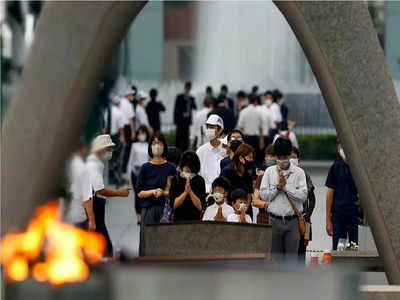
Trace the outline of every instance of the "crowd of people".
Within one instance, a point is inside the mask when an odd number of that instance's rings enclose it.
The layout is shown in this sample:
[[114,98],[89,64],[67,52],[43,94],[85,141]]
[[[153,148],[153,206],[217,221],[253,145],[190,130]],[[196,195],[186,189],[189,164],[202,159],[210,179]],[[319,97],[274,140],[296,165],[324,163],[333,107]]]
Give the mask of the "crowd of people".
[[[173,114],[176,127],[176,144],[170,146],[161,132],[160,114],[167,108],[157,99],[157,89],[150,90],[150,101],[145,105],[148,97],[146,93],[133,87],[128,87],[110,96],[111,106],[105,113],[103,132],[93,140],[87,159],[84,145],[79,146],[70,163],[72,200],[66,219],[73,224],[103,234],[107,243],[107,256],[113,256],[113,247],[104,221],[106,197],[127,197],[130,192],[134,193],[137,222],[140,227],[139,255],[143,255],[145,248],[143,234],[145,226],[162,222],[168,223],[186,221],[209,221],[266,224],[272,225],[272,253],[277,260],[285,260],[290,257],[297,257],[304,261],[307,246],[312,237],[311,230],[311,219],[316,201],[312,180],[299,163],[301,156],[296,136],[292,129],[295,124],[289,117],[289,111],[283,100],[283,95],[279,90],[260,92],[256,86],[247,94],[243,91],[238,91],[236,101],[229,97],[227,85],[222,85],[219,96],[214,96],[212,88],[207,86],[202,109],[197,109],[195,98],[190,93],[192,83],[186,82],[182,94],[177,95]],[[333,236],[333,250],[337,247],[338,239],[349,236],[350,240],[357,242],[358,194],[342,147],[339,143],[338,150],[340,155],[330,170],[326,184],[328,188],[327,201],[326,228],[328,234]],[[110,185],[105,185],[105,175],[107,175]],[[108,168],[108,174],[104,174],[106,164]],[[116,185],[116,189],[108,188]]]

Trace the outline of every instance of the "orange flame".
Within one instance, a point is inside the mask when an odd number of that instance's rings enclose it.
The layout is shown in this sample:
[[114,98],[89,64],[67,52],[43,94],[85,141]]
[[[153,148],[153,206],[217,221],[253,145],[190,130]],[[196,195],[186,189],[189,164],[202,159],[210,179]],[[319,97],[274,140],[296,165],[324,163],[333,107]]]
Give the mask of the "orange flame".
[[[57,285],[69,282],[84,281],[89,275],[89,269],[85,261],[91,264],[98,263],[102,257],[105,249],[105,243],[104,239],[100,234],[86,231],[61,222],[57,216],[57,201],[52,201],[36,209],[35,216],[29,223],[26,231],[22,233],[9,233],[2,239],[0,247],[1,253],[0,252],[1,264],[4,266],[6,278],[11,281],[22,281],[28,278],[30,265],[33,278],[38,281],[48,281],[52,284]],[[45,260],[42,262],[36,262],[43,248],[45,251]]]

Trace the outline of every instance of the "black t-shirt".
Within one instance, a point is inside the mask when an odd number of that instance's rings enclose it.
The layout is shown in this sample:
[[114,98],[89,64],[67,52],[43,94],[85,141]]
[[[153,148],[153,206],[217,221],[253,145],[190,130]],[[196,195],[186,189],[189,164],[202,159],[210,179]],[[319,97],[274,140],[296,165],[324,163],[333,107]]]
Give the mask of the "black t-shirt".
[[[184,200],[181,205],[174,210],[174,221],[200,220],[200,211],[193,203],[189,194]],[[173,178],[171,185],[170,192],[170,206],[174,208],[175,199],[181,195],[185,191],[186,180],[179,175],[178,175]],[[199,175],[197,175],[190,180],[191,188],[195,195],[200,199],[202,208],[205,207],[205,199],[206,195],[205,186],[205,180]]]
[[344,162],[341,158],[338,158],[330,168],[326,182],[327,187],[335,190],[333,202],[331,212],[333,216],[340,217],[355,217],[359,216],[359,208],[356,203],[358,200],[358,194],[357,189],[352,176],[349,165]]
[[221,176],[229,180],[230,184],[230,188],[228,192],[228,199],[229,203],[231,201],[230,196],[231,192],[235,189],[241,188],[242,189],[248,193],[251,194],[253,193],[253,178],[252,176],[247,174],[246,172],[244,176],[239,176],[232,165],[229,165],[229,166],[223,169],[221,173]]
[[222,170],[227,167],[231,165],[231,160],[229,156],[227,156],[221,160],[220,163],[220,169]]
[[165,107],[164,106],[161,102],[152,100],[147,104],[146,111],[150,125],[151,125],[154,131],[159,131],[160,129],[160,112],[164,112],[165,111]]

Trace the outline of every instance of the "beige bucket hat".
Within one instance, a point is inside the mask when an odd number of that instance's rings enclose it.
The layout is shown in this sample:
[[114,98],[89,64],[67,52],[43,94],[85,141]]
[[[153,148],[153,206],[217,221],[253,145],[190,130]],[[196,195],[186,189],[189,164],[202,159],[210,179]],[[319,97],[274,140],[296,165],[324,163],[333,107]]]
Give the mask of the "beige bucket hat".
[[98,151],[103,150],[107,148],[112,148],[116,146],[112,141],[110,135],[106,134],[102,135],[100,135],[95,138],[92,143],[91,148],[91,153],[94,153]]

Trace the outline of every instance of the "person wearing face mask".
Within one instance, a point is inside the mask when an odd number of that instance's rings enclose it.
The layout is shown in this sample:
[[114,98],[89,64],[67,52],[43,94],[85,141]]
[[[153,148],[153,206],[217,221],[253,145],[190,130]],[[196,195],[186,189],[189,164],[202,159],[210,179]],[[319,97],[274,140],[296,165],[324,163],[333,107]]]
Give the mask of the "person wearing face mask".
[[192,151],[187,151],[182,154],[180,165],[180,174],[174,177],[172,180],[170,191],[170,205],[174,210],[174,222],[193,220],[200,220],[200,214],[205,204],[205,181],[198,173],[200,169],[200,161],[196,153]]
[[106,197],[127,197],[131,188],[127,187],[116,189],[110,189],[105,187],[104,180],[104,169],[105,163],[111,159],[113,150],[115,146],[109,135],[99,135],[92,141],[91,152],[87,159],[87,167],[91,191],[93,192],[93,210],[95,219],[96,231],[100,233],[104,236],[106,243],[106,250],[105,255],[112,258],[113,252],[112,243],[107,230],[105,222],[105,211]]
[[148,148],[148,154],[152,159],[144,164],[142,166],[139,173],[136,187],[142,210],[141,211],[140,239],[139,250],[139,254],[140,256],[144,255],[145,244],[144,243],[144,226],[152,224],[158,224],[163,216],[163,211],[167,196],[169,196],[169,192],[172,179],[176,173],[176,167],[166,160],[168,148],[165,138],[161,133],[155,133],[150,140]]
[[274,136],[273,143],[279,138],[289,139],[294,147],[298,148],[299,147],[296,135],[293,131],[289,130],[288,125],[288,121],[282,121],[278,126],[278,133]]
[[337,245],[340,238],[349,238],[349,242],[354,242],[358,244],[358,226],[360,214],[359,212],[359,208],[356,203],[358,202],[358,193],[357,188],[353,179],[350,167],[348,161],[341,143],[338,140],[338,150],[339,156],[331,167],[329,171],[325,185],[328,189],[326,199],[326,230],[329,236],[332,236],[332,246],[333,250],[337,250]]
[[203,216],[202,221],[215,221],[226,222],[229,215],[231,215],[234,211],[232,207],[227,204],[227,193],[229,189],[230,185],[228,181],[222,177],[218,177],[213,181],[212,186],[212,193],[209,194],[206,199],[206,203],[208,204]]
[[[305,263],[306,253],[307,247],[312,238],[311,217],[313,213],[315,207],[316,199],[314,192],[315,188],[311,179],[310,175],[303,169],[305,173],[306,177],[308,193],[307,198],[303,205],[303,213],[305,221],[307,226],[305,235],[301,237],[299,244],[298,257],[299,255],[299,261]],[[299,150],[295,147],[293,147],[292,152],[290,156],[290,163],[295,165],[301,168],[299,161],[300,155]]]
[[227,221],[227,222],[244,223],[252,223],[252,219],[251,218],[246,212],[248,208],[249,200],[248,194],[242,189],[236,189],[232,191],[231,196],[232,206],[234,209],[234,213],[228,216]]
[[141,221],[141,211],[140,200],[137,194],[136,183],[137,185],[137,179],[139,175],[140,170],[143,164],[149,161],[148,149],[149,135],[147,127],[148,126],[142,125],[138,130],[136,134],[136,140],[132,145],[128,164],[127,171],[130,176],[132,185],[135,191],[135,207],[138,225]]
[[[225,178],[229,181],[231,185],[228,194],[228,199],[231,199],[231,194],[234,189],[240,188],[244,190],[249,195],[253,195],[253,185],[255,181],[256,177],[256,167],[254,161],[254,150],[252,146],[244,143],[239,146],[234,155],[232,159],[232,164],[224,169],[221,173],[221,176]],[[247,212],[251,217],[253,216],[252,205],[249,205],[249,208]]]
[[214,179],[218,177],[220,173],[220,162],[223,158],[222,151],[222,144],[219,139],[222,133],[224,126],[223,120],[218,115],[212,114],[208,118],[206,122],[206,130],[205,134],[209,141],[200,147],[198,149],[196,153],[199,156],[201,168],[200,169],[199,175],[203,177],[205,181],[206,185],[206,192],[209,193],[211,189],[211,185]]
[[276,162],[277,158],[274,152],[274,146],[271,144],[267,146],[265,150],[265,159],[263,165],[263,169],[265,170],[270,167],[276,165]]
[[220,161],[220,167],[221,171],[226,167],[228,167],[231,163],[231,161],[235,152],[239,146],[243,143],[243,137],[244,139],[242,132],[236,129],[229,133],[227,137],[228,145],[227,153],[228,155]]
[[306,178],[304,171],[289,161],[292,150],[292,145],[290,141],[286,139],[278,138],[274,144],[274,152],[277,157],[277,165],[268,168],[265,172],[260,185],[260,199],[269,203],[268,208],[269,217],[272,227],[272,244],[271,251],[274,258],[278,260],[285,259],[290,259],[297,260],[300,237],[298,218],[288,199],[290,198],[298,211],[303,212],[303,203],[306,201],[308,192]]
[[262,116],[262,123],[264,139],[264,145],[266,146],[272,143],[270,135],[271,132],[274,127],[273,116],[271,107],[273,102],[272,97],[272,92],[268,90],[264,93],[262,105],[258,106],[258,108]]
[[272,119],[273,123],[272,138],[277,132],[278,126],[283,119],[280,106],[281,105],[282,95],[279,90],[275,90],[272,92],[273,98],[273,102],[271,105]]

